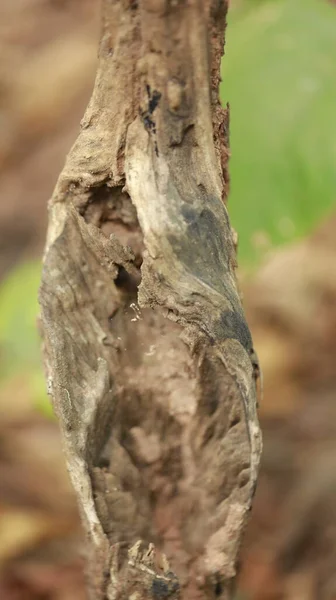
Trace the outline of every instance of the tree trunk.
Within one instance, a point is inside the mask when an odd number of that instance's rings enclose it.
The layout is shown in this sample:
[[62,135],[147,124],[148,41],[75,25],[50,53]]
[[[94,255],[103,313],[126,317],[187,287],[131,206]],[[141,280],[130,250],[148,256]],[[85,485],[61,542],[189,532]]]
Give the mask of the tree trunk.
[[225,0],[105,0],[99,66],[94,91],[77,139],[59,179],[49,207],[49,224],[40,296],[48,387],[59,419],[69,472],[76,492],[89,543],[89,588],[92,600],[231,598],[240,543],[255,488],[262,441],[256,411],[256,382],[258,368],[235,281],[235,247],[226,209],[228,144],[228,111],[221,108],[218,96],[226,11]]

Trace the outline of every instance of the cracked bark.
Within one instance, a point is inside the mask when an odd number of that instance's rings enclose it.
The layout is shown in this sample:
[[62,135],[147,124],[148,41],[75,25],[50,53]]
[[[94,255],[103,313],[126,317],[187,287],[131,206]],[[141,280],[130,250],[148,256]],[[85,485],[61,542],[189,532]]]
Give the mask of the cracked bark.
[[262,441],[256,411],[256,383],[258,368],[235,281],[235,248],[225,204],[228,188],[228,111],[220,107],[218,92],[227,5],[223,0],[105,0],[99,65],[92,98],[49,205],[49,223],[40,295],[41,314],[48,386],[60,424],[68,468],[77,495],[89,548],[89,591],[92,599],[232,598],[239,548],[255,489]]

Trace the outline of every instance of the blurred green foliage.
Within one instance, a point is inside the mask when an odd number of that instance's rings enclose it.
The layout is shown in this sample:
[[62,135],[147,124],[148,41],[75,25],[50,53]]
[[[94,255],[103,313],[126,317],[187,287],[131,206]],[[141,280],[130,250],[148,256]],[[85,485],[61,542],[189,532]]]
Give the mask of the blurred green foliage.
[[225,54],[222,66],[222,79],[221,94],[223,103],[229,102],[231,109],[231,192],[229,200],[229,210],[232,222],[239,234],[240,265],[254,265],[269,243],[277,245],[297,238],[309,232],[319,220],[331,210],[336,199],[336,78],[335,74],[336,56],[336,7],[324,0],[235,0],[229,13]]
[[0,382],[5,384],[11,379],[20,378],[19,386],[23,383],[27,387],[26,394],[33,399],[34,406],[41,412],[49,417],[53,414],[51,406],[46,394],[45,384],[41,364],[41,352],[40,348],[41,342],[37,328],[38,304],[37,298],[41,269],[40,261],[22,263],[14,269],[1,283],[0,288]]
[[40,345],[37,328],[37,318],[38,312],[37,293],[41,271],[39,262],[30,262],[19,265],[9,274],[1,284],[0,291],[0,343],[1,351],[0,374],[2,378],[10,376],[15,372],[18,364],[24,364],[26,369],[35,370],[40,364]]
[[[331,209],[336,198],[336,79],[335,75],[336,55],[336,8],[323,0],[236,0],[230,12],[227,32],[226,55],[223,61],[222,100],[231,104],[231,193],[229,203],[231,219],[240,236],[240,265],[245,266],[255,265],[269,244],[274,246],[296,238],[306,233]],[[39,410],[48,416],[53,413],[46,395],[41,366],[40,343],[36,322],[38,313],[37,294],[40,276],[40,262],[31,262],[18,267],[0,284],[0,381],[4,382],[23,373],[28,375],[29,392]]]

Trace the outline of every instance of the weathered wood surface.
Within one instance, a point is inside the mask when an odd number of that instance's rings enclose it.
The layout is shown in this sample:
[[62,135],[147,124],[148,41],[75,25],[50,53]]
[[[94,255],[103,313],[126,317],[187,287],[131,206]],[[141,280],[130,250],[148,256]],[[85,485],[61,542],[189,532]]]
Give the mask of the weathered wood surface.
[[89,542],[89,586],[91,598],[114,600],[156,598],[231,598],[240,543],[255,489],[262,442],[256,412],[256,381],[258,370],[235,279],[235,248],[227,211],[228,111],[221,108],[218,97],[220,61],[224,42],[226,3],[222,0],[105,0],[99,68],[92,98],[81,125],[81,131],[62,171],[49,207],[49,224],[40,297],[47,377],[50,393],[60,422],[68,468],[77,496]]

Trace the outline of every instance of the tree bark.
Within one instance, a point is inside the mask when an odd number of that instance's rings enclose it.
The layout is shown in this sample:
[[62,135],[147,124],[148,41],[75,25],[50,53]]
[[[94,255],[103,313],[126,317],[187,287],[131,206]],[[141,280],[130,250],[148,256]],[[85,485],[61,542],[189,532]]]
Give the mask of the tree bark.
[[228,188],[228,110],[221,109],[218,94],[227,5],[223,0],[105,0],[99,67],[92,98],[49,205],[49,223],[40,296],[48,386],[60,424],[69,472],[77,495],[89,545],[89,590],[92,599],[232,598],[239,547],[255,489],[261,449],[261,439],[256,410],[257,362],[237,289],[235,247],[225,204]]

